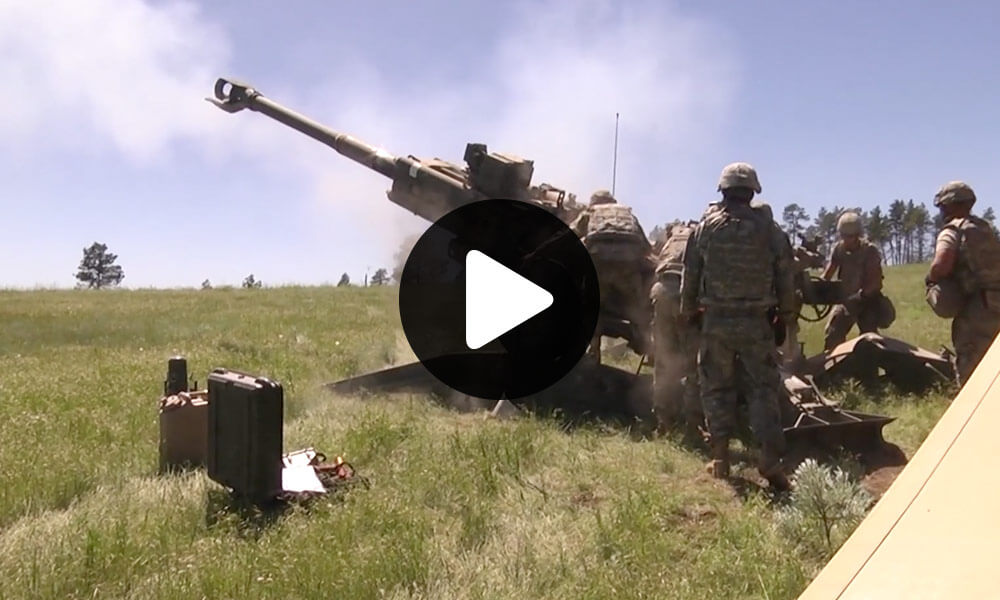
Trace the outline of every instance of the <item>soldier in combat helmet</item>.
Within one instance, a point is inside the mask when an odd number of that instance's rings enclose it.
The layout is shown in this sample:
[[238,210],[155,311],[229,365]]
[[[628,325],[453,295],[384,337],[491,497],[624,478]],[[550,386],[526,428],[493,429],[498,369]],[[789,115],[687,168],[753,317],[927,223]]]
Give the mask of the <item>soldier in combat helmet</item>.
[[677,222],[669,225],[666,239],[658,255],[655,281],[650,292],[653,311],[653,349],[654,355],[653,394],[653,407],[660,429],[665,430],[683,421],[687,438],[695,443],[700,437],[699,427],[704,422],[697,378],[697,355],[699,344],[699,332],[694,324],[680,320],[680,291],[685,252],[688,241],[698,222]]
[[860,215],[854,212],[846,212],[838,219],[837,228],[840,239],[832,249],[829,261],[822,275],[823,279],[829,280],[836,274],[842,283],[847,297],[844,303],[833,307],[825,330],[824,349],[829,351],[845,341],[849,331],[856,323],[861,334],[876,332],[881,324],[885,328],[892,319],[883,314],[888,310],[881,292],[883,279],[881,254],[876,246],[863,237],[863,227]]
[[970,212],[977,199],[972,188],[964,182],[954,181],[943,185],[934,197],[934,205],[939,209],[944,225],[936,240],[935,254],[925,281],[927,285],[927,301],[938,316],[952,319],[951,335],[955,350],[957,372],[960,385],[965,384],[993,342],[1000,328],[1000,242],[989,223]]
[[[590,253],[598,276],[602,315],[626,319],[637,331],[639,339],[634,350],[641,354],[649,354],[650,339],[651,311],[648,299],[654,269],[651,244],[630,207],[619,203],[608,190],[598,190],[593,194],[589,205],[569,227],[580,237]],[[600,361],[600,328],[591,345],[591,353]]]
[[723,168],[718,187],[724,198],[717,208],[707,213],[690,238],[685,254],[681,293],[681,319],[690,322],[701,318],[701,342],[698,357],[701,397],[710,437],[710,461],[707,468],[715,478],[726,478],[729,474],[729,443],[737,424],[737,403],[741,392],[747,402],[751,428],[760,446],[758,469],[774,489],[785,490],[790,487],[781,467],[786,447],[780,416],[778,397],[781,381],[776,360],[776,331],[784,331],[786,324],[795,318],[795,293],[793,279],[792,250],[787,238],[765,209],[752,207],[749,203],[761,188],[755,169],[747,163],[733,163]]

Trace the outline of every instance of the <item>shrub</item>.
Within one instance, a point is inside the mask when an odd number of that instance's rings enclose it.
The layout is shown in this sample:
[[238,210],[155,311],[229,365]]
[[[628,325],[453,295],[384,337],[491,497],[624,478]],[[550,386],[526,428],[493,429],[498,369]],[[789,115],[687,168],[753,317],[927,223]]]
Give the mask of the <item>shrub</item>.
[[789,504],[778,511],[778,529],[803,551],[824,559],[829,559],[850,535],[865,516],[874,499],[843,469],[821,465],[812,459],[807,459],[796,470],[792,478],[792,490]]

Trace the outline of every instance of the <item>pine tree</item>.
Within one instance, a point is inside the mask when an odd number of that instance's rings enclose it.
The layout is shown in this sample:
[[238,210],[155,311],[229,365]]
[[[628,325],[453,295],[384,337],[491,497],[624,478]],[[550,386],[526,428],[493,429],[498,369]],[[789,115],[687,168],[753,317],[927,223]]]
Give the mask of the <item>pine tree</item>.
[[390,278],[387,269],[383,268],[379,268],[374,273],[371,278],[371,285],[386,285],[390,282]]
[[805,209],[796,203],[786,205],[781,216],[785,231],[794,244],[797,239],[805,235],[806,229],[810,219]]
[[905,227],[906,213],[906,203],[900,199],[896,199],[890,203],[888,215],[888,223],[890,235],[890,244],[891,248],[892,264],[902,264],[903,260],[903,243]]
[[928,259],[926,252],[928,245],[928,237],[930,232],[931,220],[930,214],[925,205],[922,203],[917,205],[912,205],[911,213],[908,220],[912,228],[913,236],[916,243],[916,251],[915,262],[923,262]]
[[89,247],[83,249],[83,256],[75,276],[78,281],[78,286],[93,289],[99,289],[110,286],[117,286],[124,278],[124,272],[121,266],[116,264],[118,255],[108,252],[106,244],[95,242]]
[[889,234],[886,220],[879,206],[875,206],[867,215],[865,222],[865,228],[868,239],[878,247],[884,257],[886,252],[885,245]]

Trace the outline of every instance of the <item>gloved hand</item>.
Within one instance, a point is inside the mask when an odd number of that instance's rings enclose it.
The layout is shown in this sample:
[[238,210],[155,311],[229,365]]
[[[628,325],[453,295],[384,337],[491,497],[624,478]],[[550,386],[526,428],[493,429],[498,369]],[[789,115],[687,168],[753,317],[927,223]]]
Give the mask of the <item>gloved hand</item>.
[[861,304],[864,300],[861,291],[856,292],[847,297],[846,303],[853,304]]

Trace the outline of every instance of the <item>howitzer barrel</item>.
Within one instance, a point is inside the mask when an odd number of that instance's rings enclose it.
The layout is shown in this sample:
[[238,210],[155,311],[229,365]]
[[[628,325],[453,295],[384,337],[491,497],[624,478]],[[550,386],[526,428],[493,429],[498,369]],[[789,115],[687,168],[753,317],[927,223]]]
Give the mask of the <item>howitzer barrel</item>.
[[[462,181],[430,168],[413,157],[398,157],[382,149],[365,143],[346,134],[335,131],[264,96],[250,85],[221,77],[216,83],[214,91],[215,99],[207,99],[222,110],[232,113],[247,109],[262,113],[332,148],[340,154],[393,180],[393,191],[389,195],[390,199],[425,219],[434,221],[447,212],[471,200],[479,199],[474,191],[467,189]],[[422,197],[413,193],[421,190]]]

